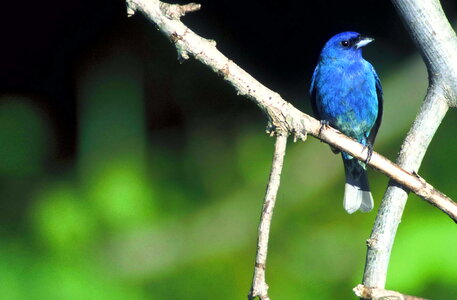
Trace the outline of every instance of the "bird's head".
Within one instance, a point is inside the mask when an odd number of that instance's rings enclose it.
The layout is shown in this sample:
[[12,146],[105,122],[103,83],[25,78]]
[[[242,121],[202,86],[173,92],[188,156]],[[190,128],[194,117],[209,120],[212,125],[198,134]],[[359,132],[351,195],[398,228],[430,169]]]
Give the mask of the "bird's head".
[[359,33],[353,32],[344,32],[336,35],[331,38],[325,45],[321,53],[321,58],[340,59],[356,59],[361,58],[361,54],[362,52],[361,48],[368,44],[374,40],[373,38],[365,37],[361,36]]

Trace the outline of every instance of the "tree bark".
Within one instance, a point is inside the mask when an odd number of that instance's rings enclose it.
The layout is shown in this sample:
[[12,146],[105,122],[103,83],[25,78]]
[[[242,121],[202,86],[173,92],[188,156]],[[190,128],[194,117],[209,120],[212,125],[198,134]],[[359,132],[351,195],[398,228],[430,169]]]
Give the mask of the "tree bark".
[[255,262],[253,279],[251,289],[248,296],[248,299],[253,299],[258,296],[261,300],[269,300],[268,291],[268,287],[265,275],[267,258],[269,235],[273,212],[280,183],[280,179],[287,143],[287,136],[280,133],[277,133],[275,148],[269,182],[267,188],[258,231],[258,238],[256,258]]
[[[436,131],[449,108],[457,105],[457,38],[442,9],[438,0],[392,0],[405,25],[420,51],[428,70],[429,78],[429,87],[419,113],[402,145],[396,163],[405,170],[413,173],[417,173],[426,152]],[[363,283],[366,287],[375,287],[383,289],[385,286],[388,266],[396,232],[399,225],[408,195],[408,190],[391,180],[388,186],[377,215],[371,235],[367,243],[368,248]]]

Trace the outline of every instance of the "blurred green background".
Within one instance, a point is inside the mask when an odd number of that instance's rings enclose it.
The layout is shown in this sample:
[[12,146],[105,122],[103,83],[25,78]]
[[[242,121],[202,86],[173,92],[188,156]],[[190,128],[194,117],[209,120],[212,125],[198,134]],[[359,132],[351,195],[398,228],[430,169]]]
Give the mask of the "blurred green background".
[[[271,162],[274,140],[264,133],[266,119],[254,104],[239,95],[221,78],[193,60],[179,64],[173,47],[152,25],[138,15],[126,20],[123,2],[82,1],[60,6],[38,4],[5,21],[26,22],[8,34],[14,42],[2,50],[0,112],[0,299],[244,299],[249,291],[255,257],[257,226]],[[361,15],[370,4],[356,1],[357,10],[333,2],[332,21],[311,32],[308,28],[326,13],[323,3],[308,11],[299,10],[292,1],[277,4],[265,3],[254,23],[251,15],[259,9],[255,0],[240,12],[235,6],[236,1],[203,2],[203,10],[183,20],[198,32],[217,41],[220,49],[244,68],[305,112],[310,112],[307,93],[308,83],[320,49],[327,38],[336,32],[354,28],[374,35],[378,41],[365,50],[365,57],[374,64],[382,80],[385,92],[385,111],[375,150],[393,160],[428,87],[426,69],[389,3]],[[289,143],[273,221],[267,269],[271,299],[355,299],[351,289],[362,281],[366,244],[388,179],[372,170],[369,174],[376,210],[368,214],[347,215],[342,208],[344,175],[340,157],[333,155],[326,145],[310,137],[306,142]],[[457,227],[447,216],[411,194],[396,238],[386,288],[434,299],[452,299],[457,297]],[[452,198],[457,198],[454,169],[457,165],[456,114],[450,111],[436,135],[420,170],[420,175]],[[443,3],[451,18],[457,14],[451,1]],[[390,25],[378,23],[388,17],[394,19]]]

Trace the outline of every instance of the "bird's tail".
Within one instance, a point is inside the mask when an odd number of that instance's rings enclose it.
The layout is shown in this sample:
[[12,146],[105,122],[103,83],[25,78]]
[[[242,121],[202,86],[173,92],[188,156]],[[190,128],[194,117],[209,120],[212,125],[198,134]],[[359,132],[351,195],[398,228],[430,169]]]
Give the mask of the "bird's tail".
[[343,154],[343,159],[345,171],[346,178],[344,198],[343,206],[346,211],[351,214],[358,210],[362,212],[368,212],[372,210],[374,205],[368,182],[368,180],[365,168],[365,164],[353,158],[349,159],[345,158]]

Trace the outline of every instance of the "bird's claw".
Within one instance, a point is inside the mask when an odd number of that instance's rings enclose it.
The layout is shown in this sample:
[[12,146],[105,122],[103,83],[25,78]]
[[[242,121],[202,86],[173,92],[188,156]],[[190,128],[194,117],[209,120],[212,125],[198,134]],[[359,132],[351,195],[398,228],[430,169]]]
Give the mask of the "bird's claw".
[[319,129],[318,135],[320,138],[323,129],[324,127],[328,127],[330,125],[328,120],[320,120],[320,123],[321,125]]
[[373,146],[369,141],[366,146],[365,144],[362,151],[364,151],[366,148],[368,153],[367,156],[367,157],[365,161],[365,164],[368,164],[370,162],[373,152]]

